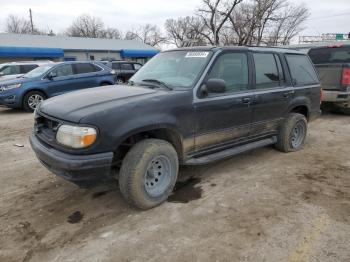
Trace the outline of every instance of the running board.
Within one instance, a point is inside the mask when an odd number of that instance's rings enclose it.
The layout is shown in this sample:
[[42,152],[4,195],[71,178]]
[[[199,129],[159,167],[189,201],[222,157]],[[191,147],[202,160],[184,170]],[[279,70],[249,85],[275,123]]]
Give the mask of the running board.
[[227,149],[222,151],[207,155],[201,157],[188,159],[185,163],[185,165],[201,165],[206,164],[227,158],[244,152],[258,148],[263,147],[274,144],[278,141],[276,136],[247,144],[246,144]]

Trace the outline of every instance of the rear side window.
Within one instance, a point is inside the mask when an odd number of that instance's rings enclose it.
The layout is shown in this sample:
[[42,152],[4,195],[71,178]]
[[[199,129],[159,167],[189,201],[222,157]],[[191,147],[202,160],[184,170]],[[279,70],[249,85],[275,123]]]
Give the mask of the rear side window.
[[134,66],[135,70],[139,70],[142,66],[143,65],[138,64],[134,64]]
[[97,67],[92,64],[88,63],[80,63],[78,64],[74,64],[75,70],[75,74],[82,74],[95,72],[100,70],[97,70]]
[[318,79],[316,72],[312,64],[309,59],[306,55],[297,55],[287,54],[286,57],[287,63],[288,63],[292,79],[294,85],[307,85],[316,84],[319,82]]
[[20,73],[20,67],[18,65],[15,65],[11,66],[6,66],[1,69],[0,72],[4,74],[5,75],[21,74]]
[[26,73],[27,73],[38,67],[38,65],[22,65],[21,68],[21,73],[25,74]]
[[113,63],[112,65],[112,69],[119,70],[120,68],[120,63]]
[[133,66],[131,65],[133,64],[128,64],[124,63],[126,64],[121,64],[121,70],[134,70]]
[[339,63],[350,63],[350,47],[335,47],[333,48],[318,48],[312,49],[309,51],[309,55],[311,59],[314,64],[318,64]]
[[274,54],[262,53],[255,53],[253,54],[255,66],[256,86],[257,89],[262,89],[278,87],[280,86],[280,76],[276,62]]

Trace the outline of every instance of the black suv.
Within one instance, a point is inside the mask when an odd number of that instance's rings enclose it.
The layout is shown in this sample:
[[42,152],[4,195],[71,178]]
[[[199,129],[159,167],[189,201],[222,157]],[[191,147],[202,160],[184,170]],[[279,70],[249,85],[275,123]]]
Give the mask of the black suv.
[[207,47],[197,48],[177,49],[160,53],[139,70],[131,79],[128,85],[114,86],[80,91],[47,100],[36,109],[34,133],[30,137],[31,145],[40,161],[52,172],[79,185],[109,177],[119,179],[120,190],[127,201],[138,208],[147,209],[162,203],[171,194],[177,178],[179,165],[194,165],[205,164],[232,156],[245,151],[264,146],[271,145],[284,152],[296,151],[302,148],[305,142],[308,122],[320,114],[320,85],[314,68],[308,56],[297,51],[269,48],[237,47]]
[[103,63],[116,71],[117,78],[116,79],[116,83],[118,84],[122,84],[127,82],[142,66],[142,64],[136,62],[118,61],[113,61],[109,62],[107,61],[103,61]]

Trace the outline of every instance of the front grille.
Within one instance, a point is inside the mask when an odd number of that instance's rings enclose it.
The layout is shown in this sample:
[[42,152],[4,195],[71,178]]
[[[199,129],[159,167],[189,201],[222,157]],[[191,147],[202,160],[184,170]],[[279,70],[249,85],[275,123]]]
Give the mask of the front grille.
[[56,133],[60,124],[59,122],[44,116],[39,113],[36,113],[35,118],[34,130],[36,134],[37,138],[38,137],[45,142],[49,143],[50,145],[55,139]]

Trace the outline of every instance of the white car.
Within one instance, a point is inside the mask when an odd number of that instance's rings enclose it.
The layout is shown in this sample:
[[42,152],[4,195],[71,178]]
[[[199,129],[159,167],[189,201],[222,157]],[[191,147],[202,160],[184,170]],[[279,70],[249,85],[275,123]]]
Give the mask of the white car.
[[43,64],[47,64],[53,61],[45,61],[39,60],[41,61],[32,61],[12,62],[0,64],[0,81],[2,81],[16,78],[21,76],[31,71],[39,66]]

